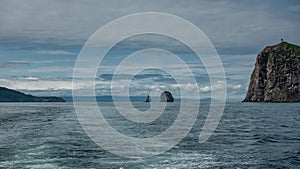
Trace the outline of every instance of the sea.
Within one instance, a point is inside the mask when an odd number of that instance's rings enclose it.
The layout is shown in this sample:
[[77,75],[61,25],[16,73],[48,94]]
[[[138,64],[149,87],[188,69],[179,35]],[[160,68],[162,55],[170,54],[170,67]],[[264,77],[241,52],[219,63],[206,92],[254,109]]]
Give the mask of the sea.
[[[115,168],[119,169],[152,168],[159,169],[204,168],[211,169],[218,168],[223,169],[264,168],[300,168],[300,103],[226,103],[222,118],[212,136],[205,143],[199,143],[199,136],[208,113],[210,107],[210,103],[201,103],[195,122],[190,131],[181,141],[172,148],[160,154],[148,157],[132,158],[117,155],[96,144],[84,131],[77,117],[73,103],[0,103],[0,168],[33,168],[42,169],[46,168],[63,169],[72,169]],[[141,127],[144,123],[133,126],[128,122],[124,122],[124,118],[121,118],[115,108],[115,103],[97,103],[107,121],[118,131],[129,137],[151,137],[168,128],[176,118],[181,103],[170,103],[160,119],[150,127]],[[191,102],[185,111],[190,112],[195,111],[195,104]],[[147,108],[147,103],[136,103],[136,109]],[[128,109],[127,103],[121,103],[119,109]],[[122,140],[117,140],[119,144],[123,144]],[[166,112],[167,116],[163,116]]]

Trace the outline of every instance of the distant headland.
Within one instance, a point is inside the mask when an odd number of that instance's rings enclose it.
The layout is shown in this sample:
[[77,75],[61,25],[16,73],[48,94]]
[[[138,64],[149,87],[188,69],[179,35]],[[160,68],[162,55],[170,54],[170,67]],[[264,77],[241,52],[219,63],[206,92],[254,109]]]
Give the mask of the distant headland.
[[65,100],[59,97],[39,97],[30,95],[14,90],[3,87],[0,87],[0,102],[65,102]]
[[247,94],[243,102],[300,102],[300,46],[295,45],[281,40],[281,43],[273,46],[268,46],[260,52],[257,56],[255,66],[250,79],[250,82]]

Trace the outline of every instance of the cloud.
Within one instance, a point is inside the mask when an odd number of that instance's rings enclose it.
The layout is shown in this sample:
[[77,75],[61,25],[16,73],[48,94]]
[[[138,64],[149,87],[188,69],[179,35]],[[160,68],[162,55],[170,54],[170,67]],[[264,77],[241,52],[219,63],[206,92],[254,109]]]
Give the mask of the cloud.
[[233,85],[233,89],[241,89],[242,87],[242,85],[240,84],[236,84],[238,85]]
[[40,79],[36,77],[34,77],[28,76],[30,77],[26,77],[23,79],[27,80],[36,81]]
[[200,91],[206,93],[211,92],[212,89],[216,90],[223,89],[224,85],[226,87],[228,91],[238,90],[243,89],[243,88],[242,84],[241,84],[226,83],[223,81],[218,81],[218,82],[213,85],[214,86],[208,85],[207,85],[200,87]]
[[27,71],[31,73],[50,73],[48,72],[52,73],[63,72],[71,74],[73,73],[73,69],[75,68],[68,66],[46,66],[48,67],[44,67],[36,68],[28,69]]
[[[178,84],[174,83],[170,83],[163,78],[160,80],[155,81],[151,78],[143,78],[140,80],[133,80],[128,87],[123,79],[115,79],[116,81],[113,86],[110,80],[96,79],[95,84],[95,89],[96,94],[100,96],[107,95],[111,95],[112,88],[118,96],[126,96],[128,93],[124,93],[129,86],[129,96],[142,96],[150,93],[152,97],[153,96],[159,97],[161,92],[168,90],[172,92],[175,97],[181,97],[180,92],[183,89],[188,95],[193,96],[197,90],[199,90],[201,98],[210,98],[211,90],[213,89],[217,91],[221,90],[225,86],[227,89],[228,94],[230,94],[230,98],[235,98],[241,101],[246,89],[246,85],[232,82],[228,83],[224,83],[223,81],[219,81],[212,86],[207,81],[200,84],[195,84],[187,82]],[[72,78],[46,78],[29,76],[27,77],[22,77],[0,78],[0,86],[2,86],[18,90],[30,92],[31,90],[34,94],[41,95],[50,95],[59,94],[60,96],[64,96],[71,95],[71,91],[74,90],[80,91],[83,96],[85,95],[85,91],[92,89],[87,88],[87,82],[91,80],[83,78],[77,80],[76,88],[73,88],[72,83]]]
[[209,86],[203,86],[205,87],[201,87],[200,90],[202,92],[206,93],[211,91],[211,87]]
[[[1,70],[0,79],[0,85],[20,89],[28,89],[34,91],[71,91],[71,78],[76,58],[70,55],[76,55],[89,37],[98,29],[116,18],[133,13],[154,11],[173,14],[186,19],[197,26],[206,34],[221,56],[227,78],[226,86],[230,97],[239,98],[245,94],[251,72],[253,68],[256,54],[267,45],[278,43],[282,38],[300,45],[300,39],[298,35],[300,24],[299,1],[292,1],[268,0],[264,1],[254,0],[250,2],[246,1],[233,2],[229,0],[217,1],[203,0],[179,1],[175,3],[171,0],[159,1],[160,0],[148,1],[144,0],[138,1],[127,0],[121,1],[52,1],[48,0],[42,1],[27,0],[23,1],[11,0],[2,0],[0,4],[0,45],[1,59],[0,66]],[[100,65],[99,71],[108,76],[97,79],[97,94],[107,94],[111,90],[109,81],[116,65],[125,54],[124,50],[139,49],[145,47],[157,47],[173,51],[177,54],[180,53],[195,74],[202,95],[209,95],[212,88],[216,89],[226,85],[220,82],[211,87],[204,65],[182,52],[187,50],[172,39],[151,35],[130,38],[118,44],[118,54],[112,55],[104,65]],[[175,90],[179,87],[192,90],[194,86],[187,80],[180,84],[174,84],[167,75],[148,75],[144,73],[137,76],[132,85],[132,94],[138,95],[146,92],[145,88],[157,93],[168,88]],[[143,68],[143,66],[138,67],[139,62],[145,62],[167,68],[183,79],[190,79],[184,69],[179,65],[174,64],[170,61],[160,65],[165,57],[161,57],[156,61],[151,61],[151,57],[144,57],[139,61],[123,66],[121,72],[126,74],[133,69]],[[117,79],[120,86],[113,86],[121,93],[125,86],[122,80],[127,77],[120,75]],[[80,89],[85,88],[84,78],[79,86]],[[184,27],[178,27],[179,30],[185,31]],[[220,65],[212,65],[211,70],[216,66]]]
[[[131,95],[144,95],[150,92],[159,96],[162,91],[167,90],[171,90],[178,97],[180,97],[179,87],[191,93],[195,92],[197,87],[201,94],[202,98],[208,98],[212,88],[216,90],[220,89],[226,85],[229,98],[236,98],[241,100],[245,93],[247,88],[250,74],[252,70],[253,64],[252,60],[255,60],[255,55],[226,55],[222,56],[227,76],[227,84],[221,81],[218,82],[212,86],[210,85],[208,76],[203,65],[197,64],[194,60],[190,60],[188,65],[194,73],[194,77],[186,76],[186,73],[180,64],[174,64],[160,65],[165,69],[172,70],[181,80],[181,84],[176,84],[172,76],[165,72],[155,69],[146,69],[133,76],[127,72],[135,72],[136,69],[143,69],[144,67],[140,65],[140,61],[135,62],[124,66],[120,72],[124,74],[114,74],[113,73],[115,66],[104,65],[99,67],[98,77],[96,80],[96,93],[99,95],[110,95],[112,75],[114,75],[116,82],[113,88],[119,95],[123,95],[126,87],[125,82],[129,78],[134,77],[130,84]],[[73,67],[69,65],[67,66],[64,65],[58,66],[47,60],[44,62],[36,61],[35,66],[40,64],[45,65],[37,68],[33,67],[20,71],[17,76],[7,77],[1,77],[0,86],[5,86],[13,89],[38,91],[41,94],[43,89],[46,93],[52,91],[56,94],[58,90],[72,91],[72,79]],[[86,82],[91,79],[80,79],[76,90],[83,90],[87,87]],[[195,78],[198,83],[195,87],[191,80],[191,79]],[[218,80],[218,77],[212,77],[217,80]],[[213,65],[209,68],[214,69]],[[71,92],[65,92],[65,94],[70,93]],[[231,60],[228,58],[235,58]]]
[[22,61],[10,61],[6,62],[0,62],[0,68],[12,67],[16,67],[25,66],[31,65],[31,63],[30,62]]
[[[15,44],[18,43],[57,44],[61,46],[72,45],[77,45],[82,46],[87,39],[97,30],[102,26],[116,18],[126,15],[139,12],[154,11],[174,14],[184,18],[190,21],[206,33],[216,46],[219,53],[254,53],[263,46],[272,42],[277,42],[282,37],[294,42],[300,43],[300,37],[296,36],[298,32],[299,22],[299,3],[296,1],[288,1],[283,3],[280,1],[265,1],[263,2],[256,0],[250,2],[246,1],[233,2],[228,0],[222,1],[211,1],[207,0],[201,1],[182,1],[174,3],[172,0],[160,1],[133,1],[129,0],[119,1],[91,1],[87,2],[79,1],[52,1],[48,0],[39,2],[32,0],[28,0],[20,2],[15,0],[3,0],[0,6],[0,18],[1,22],[0,33],[0,43],[4,44],[11,43]],[[184,28],[178,28],[184,31]],[[133,45],[128,44],[129,47]]]
[[53,55],[73,55],[78,53],[76,53],[63,50],[38,50],[34,52],[38,54]]
[[60,80],[56,80],[40,79],[29,77],[25,78],[17,78],[3,79],[5,78],[0,79],[0,82],[1,86],[2,86],[14,89],[36,90],[47,90],[51,89],[55,90],[62,89],[72,89],[72,86],[70,81]]
[[300,13],[300,5],[295,5],[294,6],[290,6],[289,5],[288,10],[292,12]]

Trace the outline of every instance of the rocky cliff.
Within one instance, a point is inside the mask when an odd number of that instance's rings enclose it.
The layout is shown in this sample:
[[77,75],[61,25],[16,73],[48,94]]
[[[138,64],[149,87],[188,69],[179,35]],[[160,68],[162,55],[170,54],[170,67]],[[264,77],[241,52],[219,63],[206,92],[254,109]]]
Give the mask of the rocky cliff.
[[23,93],[15,90],[9,89],[4,87],[0,87],[0,102],[65,102],[65,100],[59,97],[38,97],[26,94]]
[[172,92],[167,91],[163,91],[165,92],[162,92],[160,98],[160,102],[174,102],[174,99],[171,93]]
[[276,45],[267,47],[261,52],[257,56],[254,70],[251,76],[250,83],[246,97],[243,101],[246,102],[299,102],[300,100],[300,47],[286,42],[282,42]]
[[145,101],[146,102],[151,102],[151,99],[149,95],[147,95],[147,97]]

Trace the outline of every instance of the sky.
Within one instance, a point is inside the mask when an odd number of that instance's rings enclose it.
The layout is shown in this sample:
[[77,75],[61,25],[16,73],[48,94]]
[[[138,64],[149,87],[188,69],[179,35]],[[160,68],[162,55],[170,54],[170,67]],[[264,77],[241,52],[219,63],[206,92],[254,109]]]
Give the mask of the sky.
[[[226,76],[226,83],[220,81],[214,85],[210,84],[205,67],[185,45],[173,39],[157,35],[143,35],[129,38],[117,44],[98,67],[95,86],[97,95],[110,95],[111,88],[115,88],[118,95],[123,95],[125,82],[130,76],[130,69],[145,62],[168,68],[184,79],[185,83],[177,84],[173,77],[166,72],[155,69],[147,69],[136,74],[130,84],[130,95],[144,95],[148,94],[157,95],[162,91],[170,89],[178,98],[180,94],[178,88],[182,87],[193,92],[194,86],[187,80],[186,73],[181,66],[170,60],[168,64],[163,64],[163,58],[168,58],[165,53],[152,53],[162,59],[161,60],[148,54],[140,54],[140,59],[135,59],[125,65],[120,74],[115,75],[116,85],[111,87],[112,76],[117,65],[127,56],[139,50],[152,47],[165,49],[179,56],[192,70],[196,79],[202,98],[209,98],[212,88],[218,89],[219,85],[226,85],[228,100],[240,101],[245,97],[247,90],[251,73],[254,67],[256,55],[266,46],[279,43],[281,38],[291,43],[300,44],[299,32],[300,28],[300,2],[291,0],[283,1],[275,0],[257,1],[231,1],[227,0],[219,1],[201,1],[195,0],[188,1],[180,0],[176,1],[166,0],[162,1],[158,0],[151,1],[141,0],[137,1],[121,0],[104,1],[92,0],[86,1],[26,0],[22,1],[14,0],[0,0],[0,86],[11,88],[35,95],[71,96],[73,73],[75,63],[82,48],[91,35],[106,24],[120,17],[131,14],[146,12],[159,12],[172,14],[185,19],[195,25],[208,37],[218,53],[223,64]],[[81,89],[85,89],[85,81],[82,80]],[[185,27],[179,28],[185,31]]]

